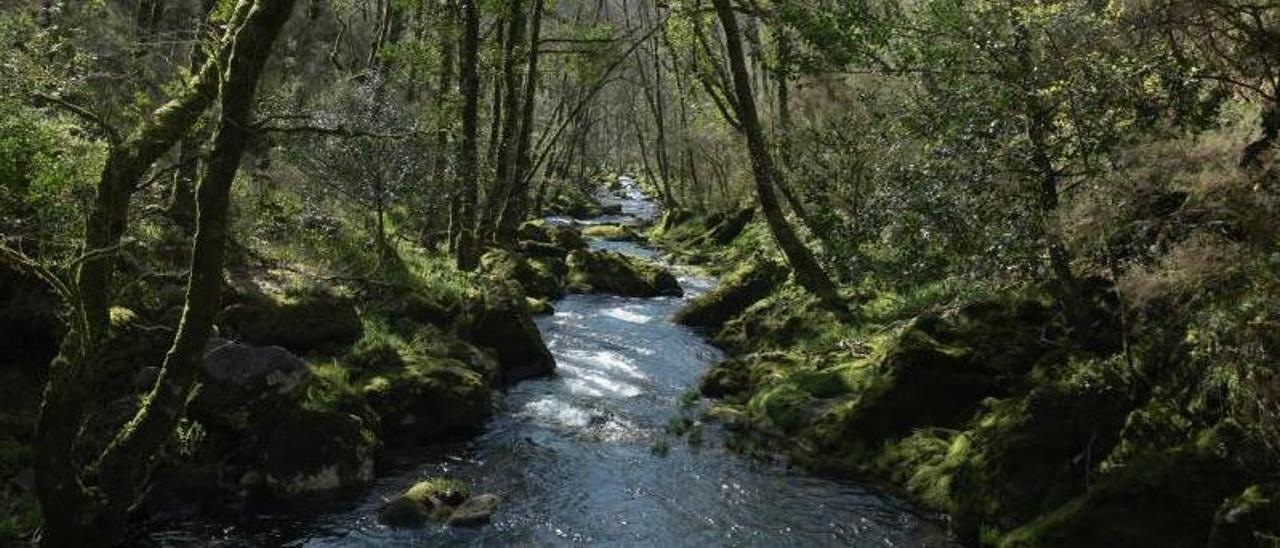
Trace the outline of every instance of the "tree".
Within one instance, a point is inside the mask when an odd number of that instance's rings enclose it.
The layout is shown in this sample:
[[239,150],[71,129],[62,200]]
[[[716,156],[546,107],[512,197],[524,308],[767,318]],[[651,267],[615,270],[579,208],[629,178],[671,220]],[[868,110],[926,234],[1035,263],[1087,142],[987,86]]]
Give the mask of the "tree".
[[456,190],[461,196],[457,223],[460,227],[455,255],[456,263],[461,270],[470,271],[476,267],[475,232],[474,228],[475,210],[478,199],[478,145],[477,136],[478,108],[480,89],[478,70],[479,26],[480,15],[475,0],[460,0],[463,28],[460,56],[460,90],[462,98],[461,120],[462,132],[458,149],[458,162]]
[[221,113],[207,163],[197,189],[197,225],[184,308],[179,327],[155,385],[133,419],[121,428],[97,459],[86,467],[76,463],[72,452],[81,433],[82,406],[67,405],[94,388],[79,372],[92,367],[96,349],[93,332],[85,326],[73,326],[63,351],[51,366],[50,379],[39,423],[39,445],[37,449],[38,491],[46,523],[42,544],[51,547],[107,546],[117,541],[124,530],[125,520],[146,490],[147,479],[158,451],[168,442],[194,385],[219,301],[230,189],[253,127],[250,118],[256,87],[276,38],[292,11],[294,0],[244,0],[237,6],[238,24],[227,31],[227,67],[218,89]]
[[796,276],[796,280],[807,290],[833,309],[844,309],[838,290],[788,223],[773,191],[782,177],[776,166],[755,105],[755,99],[746,65],[737,19],[729,0],[712,0],[723,30],[734,93],[733,111],[745,137],[752,164],[757,201],[769,229]]

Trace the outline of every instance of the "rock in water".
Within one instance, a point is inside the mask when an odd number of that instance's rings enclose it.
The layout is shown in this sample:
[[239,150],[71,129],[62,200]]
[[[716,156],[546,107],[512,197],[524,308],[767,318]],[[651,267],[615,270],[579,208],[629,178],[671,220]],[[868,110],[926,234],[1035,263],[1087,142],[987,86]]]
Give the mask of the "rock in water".
[[379,510],[378,521],[384,525],[397,528],[410,528],[421,527],[425,525],[430,515],[430,511],[422,504],[403,495],[388,502]]
[[494,281],[488,284],[484,293],[476,292],[469,293],[466,317],[459,330],[465,339],[477,345],[494,350],[501,366],[503,381],[509,383],[549,374],[555,370],[555,360],[546,346],[528,309],[528,304],[518,286],[513,282]]
[[615,252],[579,250],[569,254],[567,262],[569,269],[568,281],[571,288],[579,291],[615,294],[620,296],[633,297],[681,296],[683,291],[677,279],[670,271],[655,264]]
[[364,393],[370,404],[380,417],[383,431],[390,441],[420,442],[476,428],[491,415],[491,389],[480,374],[462,367],[460,362],[446,358],[413,357],[403,369],[394,374],[376,376],[365,385]]
[[468,499],[454,511],[447,521],[447,526],[472,527],[484,525],[489,523],[492,515],[501,501],[501,498],[493,494],[483,494]]
[[238,428],[246,426],[251,416],[260,419],[264,413],[272,413],[303,396],[314,377],[305,362],[285,349],[278,347],[256,347],[232,342],[225,339],[214,338],[209,341],[203,361],[203,385],[191,406],[192,415],[202,420]]

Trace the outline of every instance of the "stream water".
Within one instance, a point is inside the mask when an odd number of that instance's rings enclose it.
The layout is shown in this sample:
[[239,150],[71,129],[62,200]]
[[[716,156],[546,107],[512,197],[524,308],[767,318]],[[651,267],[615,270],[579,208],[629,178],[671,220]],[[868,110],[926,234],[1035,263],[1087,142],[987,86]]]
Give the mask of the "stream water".
[[[576,544],[646,546],[752,545],[942,546],[950,544],[940,523],[901,502],[855,485],[813,477],[778,465],[762,463],[733,454],[724,447],[724,433],[708,424],[699,445],[671,437],[666,455],[655,454],[669,419],[681,412],[682,396],[695,385],[703,369],[722,355],[693,332],[667,320],[685,301],[713,287],[713,279],[686,273],[679,278],[687,294],[682,298],[633,299],[599,295],[572,295],[555,303],[556,313],[537,322],[559,365],[555,377],[522,383],[510,389],[484,432],[468,442],[398,453],[388,472],[362,493],[223,520],[203,515],[152,536],[153,543],[164,546],[310,546],[541,545]],[[418,530],[387,529],[375,523],[378,505],[420,479],[439,475],[458,477],[472,483],[476,492],[495,492],[505,499],[489,526],[472,530],[436,526]],[[626,179],[621,191],[607,198],[623,205],[623,220],[652,218],[656,208]],[[595,242],[591,245],[653,258],[655,252],[634,244]]]

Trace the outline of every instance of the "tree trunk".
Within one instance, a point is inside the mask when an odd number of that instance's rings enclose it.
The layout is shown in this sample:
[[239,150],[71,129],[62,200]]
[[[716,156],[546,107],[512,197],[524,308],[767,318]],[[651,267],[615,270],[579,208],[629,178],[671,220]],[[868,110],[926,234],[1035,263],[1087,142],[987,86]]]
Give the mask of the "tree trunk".
[[501,208],[496,234],[498,242],[512,243],[519,225],[526,215],[528,207],[528,183],[530,167],[530,149],[536,102],[536,96],[539,79],[538,66],[539,57],[538,50],[544,0],[535,0],[531,9],[532,18],[530,22],[527,54],[528,60],[525,77],[520,126],[514,160],[515,164],[507,184],[506,196]]
[[480,212],[478,239],[484,243],[492,242],[496,233],[498,216],[503,203],[507,195],[509,179],[514,169],[519,126],[521,120],[520,109],[521,92],[518,55],[525,39],[526,19],[523,0],[509,0],[508,27],[503,59],[503,108],[504,114],[498,146],[494,183],[486,197],[484,209]]
[[477,141],[477,126],[479,95],[478,57],[479,41],[479,12],[475,0],[460,0],[463,24],[463,33],[460,54],[460,91],[462,98],[462,132],[458,155],[457,190],[461,195],[458,224],[460,228],[455,259],[459,268],[464,271],[472,271],[476,266],[474,214],[478,198]]
[[[194,186],[199,170],[199,159],[200,139],[196,136],[186,136],[179,144],[178,166],[174,175],[166,213],[184,232],[189,234],[194,228],[195,214],[195,197]],[[201,0],[201,9],[194,25],[197,37],[203,36],[207,27],[209,15],[216,4],[216,0]],[[198,71],[208,58],[198,39],[193,45],[190,55],[190,66],[193,71]]]
[[754,175],[757,199],[769,229],[796,276],[798,283],[828,306],[836,310],[845,310],[837,289],[789,225],[774,194],[774,187],[782,177],[774,164],[758,115],[747,69],[737,21],[729,0],[712,0],[724,30],[728,57],[738,107],[736,114],[746,138]]
[[1243,152],[1239,165],[1242,169],[1256,167],[1263,152],[1275,146],[1277,141],[1280,137],[1280,95],[1271,100],[1262,110],[1261,121],[1262,137],[1248,144]]
[[42,542],[48,546],[89,546],[105,542],[93,528],[93,504],[99,502],[81,482],[82,466],[72,458],[73,446],[79,434],[87,401],[101,373],[92,365],[108,327],[109,296],[115,267],[114,252],[127,228],[129,197],[152,165],[185,134],[216,97],[221,62],[229,56],[235,31],[248,15],[248,2],[236,6],[218,55],[204,64],[190,88],[158,109],[123,142],[112,144],[97,185],[97,194],[85,225],[84,250],[88,255],[76,271],[77,302],[73,304],[73,320],[57,356],[50,364],[49,377],[37,424],[34,462],[37,473],[37,495],[43,508],[46,525]]
[[[71,407],[56,404],[67,392],[66,379],[51,380],[41,418],[41,441],[37,449],[40,481],[38,487],[45,523],[42,545],[53,547],[108,546],[123,534],[126,518],[144,492],[155,455],[168,441],[189,397],[218,305],[226,231],[229,188],[248,140],[253,92],[274,40],[292,10],[293,0],[258,0],[249,11],[245,1],[236,10],[247,10],[243,25],[230,27],[227,42],[235,51],[226,57],[230,65],[221,88],[222,118],[215,136],[212,155],[198,189],[198,219],[185,307],[179,327],[153,390],[133,420],[123,427],[86,475],[71,460],[71,447],[75,444],[82,415],[71,414]],[[84,477],[97,479],[96,485],[83,485]],[[84,385],[73,390],[92,390],[94,385]],[[92,358],[92,351],[80,355]]]

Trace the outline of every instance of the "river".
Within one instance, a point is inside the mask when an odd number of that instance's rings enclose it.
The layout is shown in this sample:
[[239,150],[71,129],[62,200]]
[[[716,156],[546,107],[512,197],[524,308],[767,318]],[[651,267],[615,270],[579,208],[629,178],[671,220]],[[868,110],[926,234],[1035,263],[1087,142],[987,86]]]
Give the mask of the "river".
[[[571,295],[555,303],[556,313],[537,322],[559,365],[555,377],[521,383],[507,392],[496,415],[478,437],[453,445],[395,453],[389,472],[361,493],[293,508],[278,508],[228,521],[203,516],[151,537],[158,545],[303,546],[559,545],[564,544],[667,546],[750,545],[938,546],[949,544],[941,523],[897,500],[852,484],[814,477],[780,465],[754,461],[726,450],[724,433],[710,423],[697,444],[666,435],[665,428],[672,416],[699,414],[684,399],[706,367],[723,355],[692,331],[668,321],[670,316],[690,299],[714,286],[712,279],[681,270],[685,296],[641,299],[596,295]],[[389,529],[376,524],[376,509],[385,500],[421,479],[442,474],[472,482],[475,492],[495,492],[505,499],[489,527],[458,529],[434,526],[418,530]],[[621,191],[607,198],[623,205],[623,216],[610,222],[653,218],[656,208],[626,179]],[[654,258],[653,250],[633,244],[592,242],[593,246]]]

